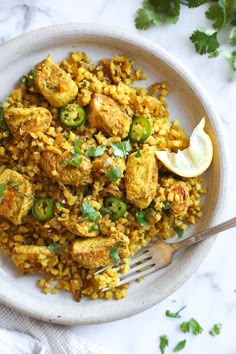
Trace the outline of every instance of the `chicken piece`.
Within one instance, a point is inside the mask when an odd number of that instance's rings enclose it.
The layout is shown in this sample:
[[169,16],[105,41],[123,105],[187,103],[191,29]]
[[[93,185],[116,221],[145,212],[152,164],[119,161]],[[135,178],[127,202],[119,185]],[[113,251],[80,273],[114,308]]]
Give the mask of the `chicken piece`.
[[135,152],[129,155],[127,162],[126,175],[125,174],[126,195],[128,200],[140,208],[147,208],[148,206],[154,198],[156,194],[158,178],[158,169],[155,154],[153,149],[149,149],[147,150],[141,150],[139,155]]
[[80,186],[86,185],[92,182],[92,177],[91,172],[92,166],[91,162],[89,158],[85,156],[82,157],[82,162],[77,166],[69,164],[70,159],[71,161],[72,156],[70,152],[65,152],[61,155],[55,153],[51,151],[44,151],[41,155],[41,159],[40,164],[45,173],[60,183],[67,185]]
[[183,218],[187,212],[188,208],[190,204],[190,200],[188,188],[185,182],[181,181],[175,181],[168,189],[167,199],[170,203],[170,207],[169,209],[171,214],[178,218]]
[[89,122],[91,128],[95,128],[102,131],[110,136],[118,136],[124,138],[128,136],[131,121],[126,113],[122,111],[116,102],[111,98],[101,94],[94,94],[90,103],[87,114],[87,118]]
[[72,247],[72,256],[82,267],[90,269],[96,268],[109,265],[114,262],[114,254],[115,254],[122,259],[129,256],[129,238],[122,233],[118,232],[114,234],[112,234],[108,237],[104,237],[100,236],[93,238],[81,240],[76,240]]
[[31,107],[29,108],[10,108],[5,110],[4,115],[5,119],[10,130],[14,137],[20,137],[32,133],[39,131],[44,132],[49,128],[51,123],[52,117],[51,113],[46,109],[42,107]]
[[0,175],[0,184],[4,190],[0,203],[0,216],[4,217],[9,220],[16,225],[21,224],[24,217],[28,212],[32,206],[33,202],[33,197],[32,186],[30,182],[23,176],[19,173],[13,170],[9,169],[5,169]]
[[13,248],[12,255],[12,259],[17,267],[24,275],[36,273],[43,272],[54,267],[57,263],[58,259],[56,254],[50,251],[46,246],[28,245],[18,245]]
[[76,97],[78,92],[78,88],[76,84],[67,73],[56,64],[52,59],[49,54],[48,57],[41,62],[35,66],[36,74],[35,72],[34,86],[36,90],[40,92],[53,107],[62,107],[66,105],[72,101]]
[[83,221],[77,222],[69,221],[65,221],[63,224],[67,230],[76,235],[83,237],[93,237],[98,236],[99,232],[96,228],[94,230],[95,223],[91,221],[85,220]]

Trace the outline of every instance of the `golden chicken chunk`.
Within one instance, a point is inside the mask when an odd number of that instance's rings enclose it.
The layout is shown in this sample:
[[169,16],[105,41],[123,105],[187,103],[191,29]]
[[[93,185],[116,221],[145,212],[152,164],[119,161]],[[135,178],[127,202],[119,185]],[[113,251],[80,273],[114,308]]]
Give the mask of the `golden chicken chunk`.
[[48,57],[34,67],[36,71],[34,82],[35,89],[41,93],[52,106],[57,107],[62,107],[66,105],[72,101],[77,95],[78,91],[78,87],[68,74],[55,63],[52,59],[49,54]]
[[139,155],[135,152],[129,155],[127,162],[126,175],[125,174],[126,195],[128,200],[140,208],[147,208],[148,206],[154,198],[156,194],[158,178],[158,170],[157,163],[154,151],[151,149],[147,150],[141,150]]
[[0,216],[4,217],[9,220],[16,225],[22,224],[22,220],[26,215],[32,206],[33,202],[33,197],[32,186],[30,182],[23,176],[19,173],[13,170],[9,169],[5,169],[0,175],[0,185],[3,192],[0,199]]
[[20,137],[32,133],[39,131],[44,132],[49,128],[51,123],[52,117],[51,113],[46,108],[40,107],[31,107],[29,108],[10,108],[5,110],[4,116],[8,126],[11,132],[15,137]]
[[93,222],[88,220],[84,220],[84,221],[77,222],[71,221],[65,221],[63,224],[67,230],[76,235],[83,237],[93,237],[98,236],[99,231],[93,226],[97,225]]
[[129,256],[129,238],[120,232],[116,232],[118,233],[112,234],[108,237],[104,237],[100,236],[93,238],[81,240],[76,240],[72,247],[72,256],[79,264],[81,266],[85,268],[91,269],[109,265],[113,263],[117,260],[122,259]]
[[45,270],[52,269],[57,262],[57,255],[49,250],[46,246],[28,245],[18,245],[13,248],[12,255],[12,259],[15,264],[20,271],[24,274],[31,274],[35,273],[44,272]]
[[95,128],[102,131],[110,136],[118,136],[124,138],[128,136],[131,121],[125,112],[123,112],[116,102],[113,99],[102,94],[94,94],[90,103],[87,114],[87,118],[89,122],[90,128]]
[[53,178],[57,181],[61,183],[66,185],[81,186],[86,185],[92,182],[92,174],[91,176],[92,165],[90,160],[87,156],[82,156],[82,162],[77,166],[70,164],[72,156],[70,152],[66,152],[61,155],[55,153],[50,151],[44,151],[41,155],[41,159],[40,163],[41,167],[45,173]]

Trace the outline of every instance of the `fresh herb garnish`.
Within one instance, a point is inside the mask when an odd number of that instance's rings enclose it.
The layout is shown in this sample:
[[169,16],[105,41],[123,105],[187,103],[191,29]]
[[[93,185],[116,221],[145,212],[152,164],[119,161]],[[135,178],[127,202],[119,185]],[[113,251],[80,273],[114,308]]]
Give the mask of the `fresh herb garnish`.
[[56,206],[58,210],[62,210],[63,207],[62,206],[60,202],[55,202],[55,206]]
[[98,231],[99,230],[99,226],[96,224],[94,224],[89,228],[88,232],[90,233],[94,231]]
[[183,306],[180,310],[176,312],[172,312],[168,310],[166,310],[166,316],[169,317],[175,318],[179,318],[182,317],[178,314],[185,308],[187,307],[185,306]]
[[7,184],[4,183],[0,183],[0,203],[2,201],[4,193],[7,188]]
[[165,210],[169,210],[170,206],[170,202],[166,200],[167,201],[163,201],[163,208],[161,209]]
[[121,174],[121,170],[119,166],[115,165],[115,166],[108,170],[105,174],[106,177],[110,179],[110,180],[115,182],[116,181],[118,180]]
[[181,329],[183,333],[192,332],[192,334],[197,335],[202,333],[203,329],[199,323],[194,319],[193,318],[188,321],[184,322],[183,321],[180,325],[180,329]]
[[142,154],[140,150],[138,150],[135,155],[135,157],[140,158],[138,157],[142,157]]
[[69,160],[69,158],[62,159],[61,162],[63,164],[69,164],[73,166],[78,167],[81,163],[83,159],[82,152],[80,148],[82,144],[82,140],[81,142],[78,138],[75,138],[73,143],[75,144],[71,150],[72,156]]
[[123,141],[115,143],[111,143],[111,145],[114,150],[114,156],[119,157],[127,157],[129,153],[132,149],[132,147],[129,140],[124,140],[126,141]]
[[212,336],[219,335],[221,330],[222,325],[218,323],[219,324],[214,324],[214,325],[210,331],[209,332],[210,335]]
[[[218,56],[220,54],[230,60],[233,70],[236,71],[236,18],[236,1],[232,0],[215,0],[214,2],[209,0],[144,0],[143,3],[142,8],[138,9],[135,19],[135,25],[137,29],[144,30],[148,29],[153,25],[160,25],[166,23],[175,24],[179,19],[181,9],[181,5],[187,6],[189,9],[198,7],[204,4],[209,4],[208,9],[205,13],[206,18],[212,22],[211,29],[197,30],[194,31],[190,38],[195,47],[196,51],[200,54],[207,54],[210,58]],[[229,34],[223,36],[224,43],[219,43],[219,35],[226,27]],[[221,48],[221,44],[227,44],[232,46],[233,50],[226,51],[218,50]]]
[[89,147],[86,152],[86,155],[91,157],[95,157],[100,156],[105,152],[106,148],[105,146],[99,145],[97,147],[93,146]]
[[186,343],[186,339],[181,341],[174,347],[173,351],[176,352],[177,352],[185,348]]
[[24,84],[30,87],[34,86],[34,81],[36,73],[36,70],[34,69],[32,69],[28,74],[24,75],[20,78],[20,81]]
[[137,223],[141,226],[147,226],[148,224],[148,222],[146,218],[148,213],[150,212],[146,210],[141,210],[137,212],[136,219]]
[[55,242],[54,242],[48,245],[47,247],[51,252],[55,252],[62,248],[62,244],[61,244],[57,241]]
[[84,220],[88,219],[94,221],[98,221],[100,219],[100,215],[99,214],[87,201],[83,201],[82,206],[81,204],[80,210],[82,214]]
[[174,226],[173,228],[174,230],[177,234],[179,238],[182,238],[184,234],[184,229],[182,229],[178,226]]
[[167,336],[166,335],[162,335],[158,338],[160,339],[159,349],[160,347],[161,354],[164,354],[165,352],[166,347],[169,345],[169,340]]
[[116,246],[112,246],[109,251],[109,257],[111,258],[114,263],[116,263],[120,262],[120,257],[119,252]]

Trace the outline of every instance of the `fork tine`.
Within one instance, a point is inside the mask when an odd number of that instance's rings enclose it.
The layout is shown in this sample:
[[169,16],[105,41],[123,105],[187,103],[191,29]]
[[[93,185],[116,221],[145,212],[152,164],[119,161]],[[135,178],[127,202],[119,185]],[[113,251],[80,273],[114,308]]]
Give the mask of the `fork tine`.
[[[138,262],[144,261],[146,259],[150,257],[150,256],[148,257],[149,250],[148,248],[144,248],[140,250],[134,255],[133,255],[131,260],[129,263],[130,266]],[[111,264],[107,266],[101,268],[97,270],[94,274],[95,275],[99,274],[103,272],[107,269],[111,267],[118,272],[121,268],[124,263],[122,263],[114,267],[112,264]]]
[[115,287],[118,287],[131,282],[139,278],[140,276],[141,275],[142,277],[162,268],[163,267],[157,266],[154,265],[156,264],[150,262],[150,264],[146,270],[147,264],[142,264],[143,266],[146,265],[146,266],[142,272],[142,275],[137,272],[131,274],[130,272],[123,275],[123,278],[122,276],[120,277],[121,281],[116,285],[111,287],[111,286],[100,289],[103,291],[105,291],[111,289]]

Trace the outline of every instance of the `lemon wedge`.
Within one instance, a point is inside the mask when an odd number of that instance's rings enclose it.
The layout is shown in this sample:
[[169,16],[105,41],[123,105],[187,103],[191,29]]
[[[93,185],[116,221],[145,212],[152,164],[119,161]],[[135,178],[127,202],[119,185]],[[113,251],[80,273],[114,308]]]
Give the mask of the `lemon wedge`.
[[205,123],[205,118],[202,118],[198,125],[194,129],[190,137],[190,142],[189,147],[181,151],[180,150],[176,153],[165,151],[156,151],[156,155],[160,161],[164,164],[167,169],[180,176],[185,177],[193,177],[197,176],[201,174],[210,166],[213,156],[213,148],[211,140],[208,134],[204,131]]

